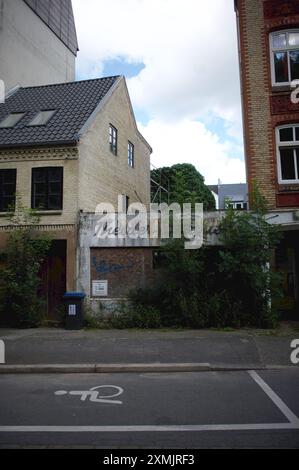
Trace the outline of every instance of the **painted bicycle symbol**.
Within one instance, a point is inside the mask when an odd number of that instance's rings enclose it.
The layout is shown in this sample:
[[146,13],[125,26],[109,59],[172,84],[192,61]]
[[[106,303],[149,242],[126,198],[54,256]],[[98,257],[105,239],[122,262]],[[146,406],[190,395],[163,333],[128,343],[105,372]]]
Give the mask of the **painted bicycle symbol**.
[[[111,399],[117,397],[121,395],[124,390],[120,387],[112,385],[103,385],[94,387],[86,391],[70,391],[60,390],[55,392],[55,396],[62,396],[66,395],[77,396],[81,396],[80,400],[85,402],[89,398],[90,402],[98,403],[115,404],[122,404],[123,402],[119,400]],[[112,389],[116,390],[116,393],[100,395],[100,391],[104,389]]]

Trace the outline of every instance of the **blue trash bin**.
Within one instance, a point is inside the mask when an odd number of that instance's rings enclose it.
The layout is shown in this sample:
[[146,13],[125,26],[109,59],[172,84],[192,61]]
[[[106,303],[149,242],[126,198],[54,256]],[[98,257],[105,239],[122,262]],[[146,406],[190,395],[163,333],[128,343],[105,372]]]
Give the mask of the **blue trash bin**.
[[84,302],[85,294],[81,292],[66,292],[63,297],[65,304],[65,328],[68,330],[78,330],[83,328],[84,324]]

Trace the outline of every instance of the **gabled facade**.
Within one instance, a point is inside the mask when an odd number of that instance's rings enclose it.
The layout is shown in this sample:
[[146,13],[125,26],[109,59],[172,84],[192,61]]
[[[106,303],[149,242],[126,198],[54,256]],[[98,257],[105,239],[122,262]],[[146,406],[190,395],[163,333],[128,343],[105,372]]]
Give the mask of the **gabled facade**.
[[[100,79],[37,87],[21,88],[8,98],[4,104],[0,104],[0,247],[4,249],[9,230],[9,226],[6,213],[8,204],[14,201],[17,192],[25,206],[37,209],[41,217],[41,230],[51,231],[54,243],[45,275],[48,283],[45,289],[49,297],[49,314],[55,316],[55,310],[64,292],[85,288],[86,294],[90,294],[90,284],[81,285],[82,257],[80,253],[79,222],[86,213],[95,213],[96,205],[103,202],[117,205],[119,195],[126,197],[128,202],[141,202],[148,206],[150,202],[150,161],[151,147],[138,131],[124,77],[118,76]],[[111,129],[115,129],[116,135],[111,140]],[[88,247],[86,258],[90,256]]]
[[75,61],[78,49],[77,37],[71,0],[17,0],[1,0],[0,5],[0,80],[4,81],[7,92],[16,86],[32,86],[71,81],[75,80]]

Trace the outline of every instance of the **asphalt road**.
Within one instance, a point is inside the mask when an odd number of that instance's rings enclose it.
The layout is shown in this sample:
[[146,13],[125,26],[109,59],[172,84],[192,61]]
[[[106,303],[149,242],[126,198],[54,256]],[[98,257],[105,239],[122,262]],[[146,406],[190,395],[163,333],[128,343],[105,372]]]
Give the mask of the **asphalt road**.
[[0,446],[4,448],[18,446],[79,447],[83,446],[101,448],[223,448],[299,448],[299,368],[268,371],[217,372],[145,374],[66,374],[36,375],[1,375],[0,380]]

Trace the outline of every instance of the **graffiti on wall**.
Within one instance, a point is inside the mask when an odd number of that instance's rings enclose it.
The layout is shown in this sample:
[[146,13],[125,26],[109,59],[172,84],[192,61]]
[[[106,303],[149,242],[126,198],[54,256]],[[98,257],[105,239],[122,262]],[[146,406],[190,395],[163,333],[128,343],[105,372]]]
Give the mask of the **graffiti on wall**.
[[106,260],[101,260],[99,261],[96,256],[92,256],[92,264],[97,273],[118,273],[133,269],[135,265],[134,257],[129,255],[125,257],[123,261],[118,263],[112,263]]

